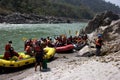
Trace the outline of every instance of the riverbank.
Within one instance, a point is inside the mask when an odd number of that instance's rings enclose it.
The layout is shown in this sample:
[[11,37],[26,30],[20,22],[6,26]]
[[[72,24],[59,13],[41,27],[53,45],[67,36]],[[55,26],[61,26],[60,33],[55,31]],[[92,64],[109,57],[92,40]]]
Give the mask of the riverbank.
[[56,54],[57,59],[49,63],[48,62],[48,66],[49,70],[47,71],[39,71],[39,67],[37,72],[34,71],[34,67],[24,70],[17,72],[5,74],[0,75],[1,80],[67,80],[65,79],[70,80],[119,80],[120,70],[120,58],[119,60],[120,55],[118,51],[115,55],[111,54],[107,56],[95,57],[97,56],[89,57],[77,57],[75,56],[79,53],[77,52],[74,53],[64,54]]

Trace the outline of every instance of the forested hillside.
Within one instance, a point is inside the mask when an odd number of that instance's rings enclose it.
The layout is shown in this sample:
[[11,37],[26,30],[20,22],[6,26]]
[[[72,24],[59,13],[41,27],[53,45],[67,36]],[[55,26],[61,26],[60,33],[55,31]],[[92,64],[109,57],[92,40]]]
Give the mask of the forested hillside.
[[116,13],[119,13],[120,15],[120,8],[118,6],[114,6],[116,5],[109,2],[105,2],[105,0],[50,0],[51,2],[58,3],[67,3],[72,5],[77,6],[83,5],[91,10],[95,13],[102,12],[106,10],[112,11]]
[[120,12],[120,8],[110,3],[106,3],[105,1],[101,0],[89,0],[91,1],[87,0],[0,0],[0,15],[5,15],[15,12],[23,13],[34,14],[48,16],[65,17],[69,18],[82,19],[88,19],[92,18],[95,13],[98,12],[102,12],[106,10],[112,10],[114,12],[118,13]]
[[8,14],[13,12],[28,13],[34,13],[39,15],[52,16],[64,17],[77,18],[88,18],[86,19],[92,18],[93,14],[90,10],[83,6],[77,7],[73,5],[65,3],[52,3],[47,1],[49,0],[0,0],[0,14],[6,14],[4,13]]

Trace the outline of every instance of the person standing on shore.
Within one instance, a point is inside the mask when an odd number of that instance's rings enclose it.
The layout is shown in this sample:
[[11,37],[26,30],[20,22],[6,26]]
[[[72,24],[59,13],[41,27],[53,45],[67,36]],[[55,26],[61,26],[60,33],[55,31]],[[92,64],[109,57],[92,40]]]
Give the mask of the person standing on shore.
[[35,58],[36,60],[35,67],[35,71],[37,71],[37,66],[40,65],[40,72],[42,68],[43,58],[43,52],[44,54],[43,48],[39,42],[36,42],[36,45],[34,47]]
[[102,48],[103,42],[102,36],[103,35],[99,34],[97,39],[95,40],[96,50],[96,54],[94,55],[99,56],[100,56],[101,50],[101,46]]

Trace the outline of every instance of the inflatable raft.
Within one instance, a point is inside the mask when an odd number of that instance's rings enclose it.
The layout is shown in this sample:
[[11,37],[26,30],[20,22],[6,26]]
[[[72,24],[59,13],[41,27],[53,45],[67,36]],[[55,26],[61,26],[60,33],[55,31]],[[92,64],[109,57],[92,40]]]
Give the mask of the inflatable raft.
[[82,44],[74,44],[75,48],[75,50],[79,51],[81,49],[88,44],[84,43],[80,43]]
[[55,48],[47,47],[43,49],[45,50],[44,51],[46,54],[44,56],[45,59],[49,59],[53,57],[54,57],[56,50]]
[[62,52],[66,52],[70,51],[74,49],[74,45],[73,44],[69,44],[64,46],[58,47],[56,47],[56,52],[58,53]]
[[[0,55],[0,67],[7,67],[5,68],[10,67],[17,67],[15,68],[27,65],[34,63],[35,63],[35,58],[25,54],[24,52],[20,52],[19,55],[21,58],[22,59],[16,58],[18,57],[14,57],[12,58],[14,59],[8,60],[3,59],[3,55]],[[46,47],[45,49],[44,47],[44,50],[46,54],[44,56],[45,59],[49,59],[53,57],[55,53],[55,48]]]
[[30,56],[25,54],[22,52],[19,53],[19,54],[22,59],[18,59],[18,58],[14,56],[11,60],[6,60],[1,57],[4,55],[1,55],[0,60],[0,66],[3,67],[20,67],[26,65],[31,64],[35,62],[35,58],[34,57],[30,57]]

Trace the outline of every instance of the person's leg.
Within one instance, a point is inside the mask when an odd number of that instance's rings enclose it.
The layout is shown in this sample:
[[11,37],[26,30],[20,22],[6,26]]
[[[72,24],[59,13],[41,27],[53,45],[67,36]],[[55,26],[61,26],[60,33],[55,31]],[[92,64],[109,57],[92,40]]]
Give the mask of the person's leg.
[[40,61],[38,60],[40,60],[38,56],[35,56],[36,61],[35,66],[35,71],[37,71],[37,67]]
[[42,62],[40,62],[40,72],[42,69]]
[[35,63],[35,71],[37,71],[37,63]]
[[96,56],[100,56],[100,48],[96,48]]

